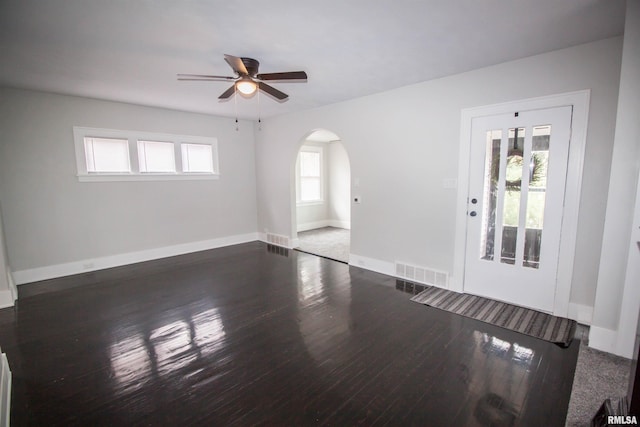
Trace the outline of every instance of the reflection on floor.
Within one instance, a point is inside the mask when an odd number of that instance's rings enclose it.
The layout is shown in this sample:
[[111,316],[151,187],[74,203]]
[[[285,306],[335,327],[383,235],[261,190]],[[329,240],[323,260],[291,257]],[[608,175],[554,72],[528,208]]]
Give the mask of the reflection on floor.
[[346,263],[349,263],[350,243],[350,230],[332,227],[325,227],[317,229],[302,232],[298,232],[299,245],[297,249],[309,253]]
[[[578,325],[575,334],[575,339],[580,341],[579,353],[576,367],[566,421],[566,427],[582,427],[591,425],[591,421],[606,398],[613,401],[613,407],[617,407],[618,400],[627,395],[627,391],[631,361],[625,358],[599,351],[588,346],[589,327],[584,325]],[[412,295],[416,295],[424,290],[427,286],[398,279],[396,283],[396,289]]]
[[13,370],[12,426],[167,425],[284,425],[549,426],[564,426],[579,343],[576,339],[569,349],[409,301],[416,287],[397,284],[395,278],[296,251],[277,250],[259,241],[23,286],[16,307],[0,310],[0,344]]

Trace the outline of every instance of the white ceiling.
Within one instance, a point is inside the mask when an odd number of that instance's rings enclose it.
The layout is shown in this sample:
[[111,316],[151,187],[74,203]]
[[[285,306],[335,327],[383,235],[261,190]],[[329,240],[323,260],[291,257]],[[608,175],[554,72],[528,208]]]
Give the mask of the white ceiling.
[[347,0],[302,1],[298,0],[244,1],[220,0],[0,0],[0,85],[33,89],[234,117],[258,118],[258,97],[219,102],[217,98],[230,84],[223,82],[178,82],[175,73],[233,75],[222,54],[256,58],[261,62],[260,73],[303,70],[310,76],[307,83],[273,83],[275,87],[289,94],[289,100],[281,104],[264,95],[260,97],[261,118],[334,103],[452,74],[622,34],[624,22],[624,0],[397,0],[393,1]]

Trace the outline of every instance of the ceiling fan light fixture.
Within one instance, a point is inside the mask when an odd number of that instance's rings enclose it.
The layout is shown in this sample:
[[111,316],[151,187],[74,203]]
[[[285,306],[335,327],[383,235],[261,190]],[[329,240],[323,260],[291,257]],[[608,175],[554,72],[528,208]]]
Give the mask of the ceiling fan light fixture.
[[259,62],[255,59],[244,57],[238,57],[230,55],[224,55],[225,60],[235,73],[235,77],[228,76],[193,74],[178,74],[178,80],[211,81],[224,81],[229,82],[233,81],[232,85],[217,98],[220,100],[227,100],[239,92],[246,98],[250,98],[258,91],[264,92],[265,94],[269,95],[279,102],[285,102],[289,95],[264,82],[267,81],[307,81],[307,74],[303,71],[294,71],[270,73],[258,73]]
[[243,77],[243,78],[239,80],[236,84],[236,88],[243,94],[246,95],[250,95],[254,93],[257,89],[257,86],[255,82],[251,79],[247,77]]

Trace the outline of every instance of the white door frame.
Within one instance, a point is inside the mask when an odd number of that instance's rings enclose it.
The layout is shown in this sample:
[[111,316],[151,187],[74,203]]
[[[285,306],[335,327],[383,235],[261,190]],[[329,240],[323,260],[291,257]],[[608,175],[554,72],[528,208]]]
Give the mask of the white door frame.
[[454,291],[463,292],[465,265],[466,234],[469,181],[469,171],[472,118],[502,114],[511,112],[550,108],[569,105],[573,107],[572,124],[567,171],[564,212],[562,222],[556,287],[553,314],[558,316],[567,317],[573,272],[583,168],[590,99],[590,90],[578,91],[479,107],[463,109],[461,113],[461,127],[459,151],[457,204],[453,275],[450,279],[449,288]]

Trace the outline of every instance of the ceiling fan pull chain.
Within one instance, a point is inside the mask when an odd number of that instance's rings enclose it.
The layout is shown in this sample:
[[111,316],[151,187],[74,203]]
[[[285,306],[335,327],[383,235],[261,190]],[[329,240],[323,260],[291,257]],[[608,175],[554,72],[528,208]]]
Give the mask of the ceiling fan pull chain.
[[262,130],[261,119],[261,113],[260,94],[260,90],[258,90],[258,130],[260,131]]
[[236,117],[235,119],[236,129],[234,130],[239,131],[238,118],[237,97],[237,88],[235,84],[234,85],[234,97],[235,111],[235,115]]

